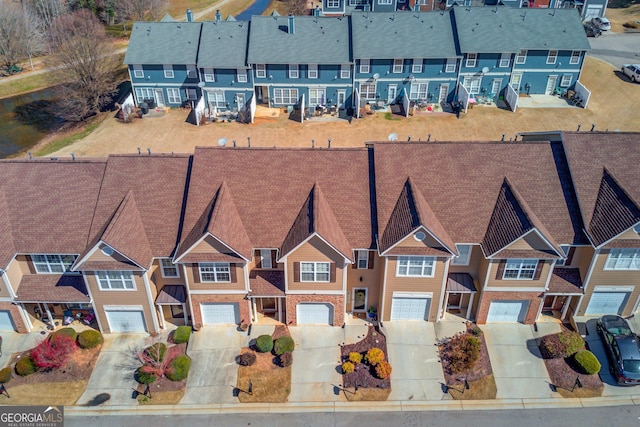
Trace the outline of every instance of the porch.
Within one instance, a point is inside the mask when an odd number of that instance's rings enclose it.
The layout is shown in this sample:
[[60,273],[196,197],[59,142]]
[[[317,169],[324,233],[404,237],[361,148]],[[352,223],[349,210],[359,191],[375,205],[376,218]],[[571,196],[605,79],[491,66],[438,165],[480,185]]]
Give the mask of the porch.
[[160,325],[161,329],[167,329],[173,326],[179,326],[188,325],[189,321],[186,302],[186,294],[184,285],[164,285],[161,289],[156,298],[155,302],[159,313]]
[[250,272],[249,280],[251,290],[248,296],[251,302],[251,312],[252,322],[257,323],[265,323],[269,324],[278,323],[284,323],[286,318],[286,305],[284,287],[284,271],[280,270],[254,270]]
[[477,291],[473,279],[469,273],[449,273],[446,286],[445,297],[443,300],[443,306],[440,312],[441,314],[440,319],[444,319],[445,313],[450,313],[458,316],[463,317],[467,320],[471,320],[474,297]]
[[584,291],[579,269],[575,268],[555,267],[549,283],[548,289],[544,294],[544,300],[541,309],[541,315],[554,318],[564,322],[570,309],[573,300],[582,296]]

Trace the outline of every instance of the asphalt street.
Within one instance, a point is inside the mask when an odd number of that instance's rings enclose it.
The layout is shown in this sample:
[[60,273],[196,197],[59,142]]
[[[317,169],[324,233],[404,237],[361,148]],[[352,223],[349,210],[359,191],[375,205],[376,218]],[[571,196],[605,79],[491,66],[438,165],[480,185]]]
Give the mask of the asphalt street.
[[590,56],[600,59],[613,65],[616,69],[620,69],[623,64],[636,63],[640,63],[640,33],[619,33],[605,32],[598,38],[588,38],[592,49],[589,53]]

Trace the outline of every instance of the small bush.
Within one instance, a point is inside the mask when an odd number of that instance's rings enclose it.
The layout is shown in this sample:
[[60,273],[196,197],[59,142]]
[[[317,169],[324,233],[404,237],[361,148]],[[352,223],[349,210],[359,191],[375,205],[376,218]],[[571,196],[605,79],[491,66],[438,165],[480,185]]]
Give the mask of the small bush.
[[363,356],[361,353],[357,352],[350,352],[348,358],[348,360],[354,364],[357,364],[362,362]]
[[570,356],[579,350],[584,349],[585,345],[584,340],[578,333],[569,331],[564,331],[557,334],[549,335],[542,337],[540,344],[541,355],[542,354],[544,358],[564,358]]
[[89,349],[94,348],[103,343],[103,338],[100,332],[96,330],[86,330],[79,333],[77,341],[79,346],[83,349]]
[[295,349],[295,344],[293,340],[290,336],[283,336],[275,340],[274,345],[274,350],[277,356],[287,352],[291,352]]
[[477,326],[473,326],[469,331],[473,336],[479,337],[483,335],[483,331],[481,330],[479,326],[475,325]]
[[286,352],[279,355],[278,359],[280,367],[287,367],[292,365],[293,361],[293,354],[290,352]]
[[343,374],[349,374],[353,372],[354,372],[355,367],[353,363],[349,361],[347,361],[342,364],[342,370]]
[[637,21],[629,21],[625,23],[622,25],[626,28],[636,29],[640,28],[640,23]]
[[3,383],[7,383],[11,380],[12,376],[12,372],[11,368],[7,367],[0,370],[0,383],[5,384]]
[[581,350],[585,349],[585,341],[579,333],[571,331],[563,331],[558,334],[558,339],[565,349],[564,353],[564,357],[568,357]]
[[365,359],[370,365],[375,366],[379,363],[383,361],[385,357],[384,353],[381,349],[374,347],[367,351],[366,356],[365,354]]
[[376,365],[375,368],[376,375],[381,379],[386,379],[390,377],[392,370],[392,368],[389,362],[385,361],[382,361]]
[[56,331],[52,334],[51,333],[50,338],[61,335],[66,336],[73,339],[74,341],[76,340],[78,335],[76,331],[72,328],[68,327],[64,328],[62,328]]
[[15,366],[15,370],[18,375],[23,376],[27,376],[32,374],[36,372],[36,367],[33,360],[29,355],[18,360]]
[[167,348],[164,343],[159,342],[152,345],[145,349],[145,353],[153,360],[157,362],[162,362],[166,354]]
[[265,353],[270,352],[273,348],[274,345],[272,337],[269,335],[262,335],[257,337],[255,345],[256,348],[258,352]]
[[601,365],[596,356],[591,352],[587,350],[580,350],[573,355],[573,359],[576,365],[581,372],[588,375],[593,375],[598,373],[601,369]]
[[441,349],[441,356],[443,360],[447,362],[448,367],[452,373],[459,373],[472,369],[478,359],[481,342],[479,338],[469,333],[462,332],[456,335],[449,340]]
[[45,371],[60,368],[67,360],[69,355],[76,350],[75,340],[65,335],[53,335],[48,339],[43,341],[30,351],[30,355],[37,369]]
[[237,363],[242,366],[252,366],[256,361],[256,354],[252,352],[241,353],[237,358]]
[[180,355],[171,361],[170,367],[166,375],[169,380],[174,381],[180,381],[187,378],[191,360],[188,356],[184,355]]
[[173,341],[175,344],[179,344],[186,343],[189,341],[191,333],[191,327],[189,326],[180,326],[174,331],[173,336]]
[[156,381],[157,377],[154,371],[145,365],[139,368],[136,372],[136,381],[141,384],[149,385]]

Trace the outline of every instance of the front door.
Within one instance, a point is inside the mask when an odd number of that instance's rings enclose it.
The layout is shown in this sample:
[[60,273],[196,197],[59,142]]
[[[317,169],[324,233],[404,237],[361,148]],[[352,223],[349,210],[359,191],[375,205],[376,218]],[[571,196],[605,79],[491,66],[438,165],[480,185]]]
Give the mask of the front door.
[[269,317],[273,317],[277,311],[277,302],[276,298],[260,298],[258,301],[257,310],[261,313]]
[[460,309],[462,294],[460,293],[451,293],[449,294],[448,303],[448,309]]
[[554,305],[555,299],[556,297],[553,295],[549,295],[545,297],[543,305],[543,310],[552,310]]
[[491,93],[494,100],[498,99],[501,86],[502,82],[502,79],[493,79],[492,84]]
[[392,104],[394,103],[397,96],[397,85],[389,85],[388,88],[388,97],[387,102],[388,104]]
[[244,93],[237,93],[235,97],[236,99],[236,104],[239,112],[240,111],[245,108],[245,97]]
[[546,95],[552,95],[555,91],[557,83],[558,76],[549,76],[545,92]]
[[438,103],[446,103],[447,101],[449,90],[449,85],[447,84],[441,84],[438,99]]
[[162,89],[155,89],[155,101],[157,106],[160,107],[164,107],[165,105],[163,91]]
[[337,102],[338,108],[344,108],[344,105],[346,101],[346,91],[344,90],[338,90],[337,93]]
[[367,294],[368,292],[367,288],[356,288],[353,292],[353,312],[365,312],[367,308]]

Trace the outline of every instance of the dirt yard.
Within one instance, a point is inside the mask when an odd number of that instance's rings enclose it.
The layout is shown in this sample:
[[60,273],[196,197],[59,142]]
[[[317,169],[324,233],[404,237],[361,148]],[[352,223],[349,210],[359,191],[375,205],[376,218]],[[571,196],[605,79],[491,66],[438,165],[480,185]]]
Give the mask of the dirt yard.
[[87,137],[52,154],[56,156],[65,156],[72,152],[77,156],[103,156],[113,153],[136,153],[139,146],[144,154],[149,147],[153,153],[193,152],[195,146],[215,146],[220,138],[227,138],[230,146],[235,139],[239,146],[246,146],[250,136],[252,146],[269,147],[310,147],[313,138],[317,148],[326,146],[330,137],[332,147],[345,147],[362,146],[365,142],[387,140],[390,133],[398,133],[398,140],[405,140],[410,136],[412,141],[427,140],[429,133],[432,141],[499,140],[504,132],[507,140],[522,132],[554,130],[576,130],[579,123],[587,132],[594,123],[597,130],[640,131],[640,122],[637,111],[637,101],[640,97],[640,85],[631,83],[623,77],[611,65],[588,57],[581,80],[592,93],[588,109],[570,108],[528,109],[520,108],[515,113],[493,107],[476,106],[458,119],[452,114],[436,114],[408,117],[392,116],[390,120],[380,113],[349,122],[306,122],[302,124],[287,119],[282,113],[277,117],[257,118],[253,125],[234,123],[212,123],[199,127],[186,123],[187,112],[183,110],[171,110],[162,117],[139,119],[129,124],[120,123],[112,115]]
[[621,7],[617,8],[611,7],[607,8],[606,12],[606,16],[611,22],[612,27],[610,31],[619,32],[625,32],[624,24],[631,21],[640,21],[640,4],[636,4],[625,7]]

